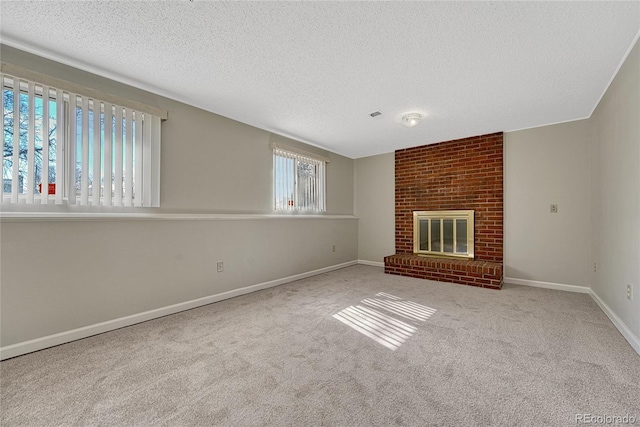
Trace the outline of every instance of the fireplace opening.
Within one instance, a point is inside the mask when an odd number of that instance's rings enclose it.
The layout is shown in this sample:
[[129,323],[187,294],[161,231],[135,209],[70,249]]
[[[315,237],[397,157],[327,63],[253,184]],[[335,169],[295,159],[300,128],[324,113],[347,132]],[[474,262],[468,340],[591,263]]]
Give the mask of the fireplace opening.
[[414,239],[414,253],[420,255],[474,259],[474,210],[452,210],[450,211],[414,211],[414,225],[413,229]]

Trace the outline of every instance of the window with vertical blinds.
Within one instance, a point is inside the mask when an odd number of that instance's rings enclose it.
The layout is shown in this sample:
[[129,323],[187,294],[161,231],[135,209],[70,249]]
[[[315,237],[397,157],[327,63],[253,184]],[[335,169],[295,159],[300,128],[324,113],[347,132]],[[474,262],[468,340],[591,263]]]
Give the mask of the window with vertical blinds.
[[130,207],[159,207],[160,139],[161,118],[150,113],[118,105],[93,97],[5,73],[0,75],[2,86],[3,138],[3,204],[43,204]]
[[276,211],[291,212],[322,212],[326,211],[325,192],[325,160],[321,158],[286,150],[278,147],[273,147],[274,182],[274,206]]

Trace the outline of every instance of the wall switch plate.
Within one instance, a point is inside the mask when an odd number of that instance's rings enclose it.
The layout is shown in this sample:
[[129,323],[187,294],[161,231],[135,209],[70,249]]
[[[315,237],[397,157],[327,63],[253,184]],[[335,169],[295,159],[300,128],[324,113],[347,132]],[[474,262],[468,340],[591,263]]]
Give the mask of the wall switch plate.
[[224,263],[222,261],[218,261],[220,262],[217,262],[217,272],[223,272],[224,270]]
[[627,284],[627,297],[629,300],[633,300],[633,293],[632,286],[629,284]]
[[551,204],[550,207],[550,213],[558,213],[558,205],[556,204]]

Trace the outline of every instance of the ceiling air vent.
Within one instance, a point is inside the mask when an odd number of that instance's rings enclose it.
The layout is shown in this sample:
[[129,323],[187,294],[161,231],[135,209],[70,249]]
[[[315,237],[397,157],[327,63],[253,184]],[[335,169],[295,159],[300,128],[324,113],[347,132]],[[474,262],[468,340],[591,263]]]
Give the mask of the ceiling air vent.
[[380,111],[376,111],[369,114],[372,117],[376,117],[382,114]]

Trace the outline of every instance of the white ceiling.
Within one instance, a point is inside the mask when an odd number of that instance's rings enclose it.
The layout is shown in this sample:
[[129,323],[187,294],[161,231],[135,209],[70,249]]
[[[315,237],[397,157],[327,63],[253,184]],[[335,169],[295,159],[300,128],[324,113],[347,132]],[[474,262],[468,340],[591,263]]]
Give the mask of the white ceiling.
[[[316,145],[352,158],[390,152],[397,149],[497,131],[508,131],[589,117],[638,34],[640,27],[640,2],[312,2],[280,2],[132,1],[34,2],[1,1],[1,30],[2,42],[209,110],[254,126]],[[410,130],[399,123],[402,114],[415,110],[428,116],[422,124]],[[373,119],[368,115],[377,109],[384,114]]]

